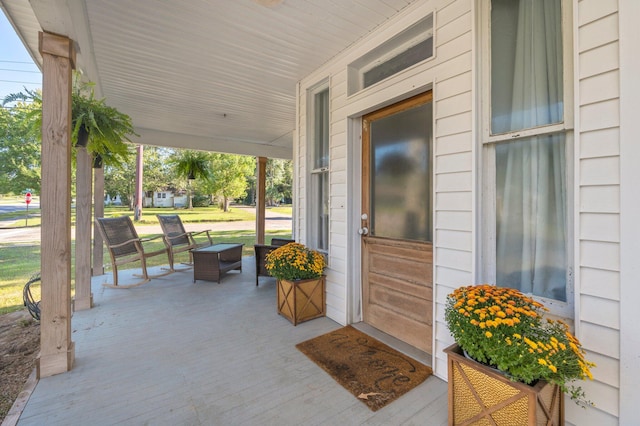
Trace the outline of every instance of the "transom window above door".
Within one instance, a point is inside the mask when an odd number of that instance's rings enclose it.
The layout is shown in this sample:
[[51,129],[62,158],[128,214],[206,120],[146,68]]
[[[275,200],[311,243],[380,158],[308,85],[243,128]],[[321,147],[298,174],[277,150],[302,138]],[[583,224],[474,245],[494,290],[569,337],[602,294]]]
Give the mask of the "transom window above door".
[[434,56],[433,29],[433,13],[431,13],[394,37],[349,64],[348,69],[348,94],[351,95],[373,85]]

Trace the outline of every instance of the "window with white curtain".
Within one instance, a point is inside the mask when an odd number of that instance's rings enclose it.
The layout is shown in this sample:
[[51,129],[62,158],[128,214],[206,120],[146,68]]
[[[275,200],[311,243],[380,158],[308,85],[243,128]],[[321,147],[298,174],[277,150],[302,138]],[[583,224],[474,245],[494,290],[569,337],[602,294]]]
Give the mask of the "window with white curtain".
[[489,103],[485,109],[485,187],[491,195],[486,211],[492,213],[485,240],[485,249],[493,250],[489,276],[500,286],[515,288],[552,302],[554,313],[570,315],[572,303],[572,236],[570,220],[571,190],[571,97],[569,83],[571,59],[567,54],[569,28],[563,28],[563,14],[568,13],[569,2],[561,0],[491,0],[485,13],[488,28],[485,44],[490,52],[485,68],[490,72],[483,88],[489,92]]
[[310,138],[309,142],[310,162],[310,181],[308,198],[309,224],[309,245],[324,253],[328,252],[329,226],[329,90],[326,83],[310,91],[309,114],[309,124]]

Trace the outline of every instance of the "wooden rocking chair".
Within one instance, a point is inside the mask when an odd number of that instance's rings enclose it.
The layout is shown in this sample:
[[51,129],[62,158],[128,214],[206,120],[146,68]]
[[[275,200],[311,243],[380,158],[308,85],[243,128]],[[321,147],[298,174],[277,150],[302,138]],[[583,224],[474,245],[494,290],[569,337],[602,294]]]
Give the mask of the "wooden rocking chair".
[[[160,235],[152,238],[140,239],[129,216],[124,216],[112,218],[97,218],[96,223],[111,257],[111,263],[113,270],[113,284],[109,284],[105,283],[104,286],[115,288],[129,288],[138,286],[147,282],[152,278],[168,275],[173,271],[170,270],[161,274],[149,275],[147,270],[146,261],[147,258],[159,255],[166,254],[170,262],[170,255],[167,247],[149,252],[144,249],[143,244],[163,237]],[[134,275],[143,279],[133,284],[123,285],[118,285],[118,265],[140,261],[141,264],[142,274]]]
[[[193,262],[191,252],[192,249],[209,246],[214,244],[208,230],[195,232],[187,232],[184,227],[179,215],[156,215],[158,219],[164,234],[164,239],[165,245],[169,251],[170,267],[171,272],[189,270],[192,266]],[[181,263],[184,265],[190,265],[187,268],[175,269],[175,262],[176,254],[180,253],[189,251],[189,263]],[[201,241],[196,240],[196,236],[207,237]]]

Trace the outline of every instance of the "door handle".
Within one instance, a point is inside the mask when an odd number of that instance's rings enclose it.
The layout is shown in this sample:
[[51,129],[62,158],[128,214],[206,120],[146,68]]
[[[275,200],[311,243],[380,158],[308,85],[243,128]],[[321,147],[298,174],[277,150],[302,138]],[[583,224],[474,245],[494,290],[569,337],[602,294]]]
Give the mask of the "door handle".
[[367,227],[361,227],[363,228],[359,228],[358,233],[363,236],[368,235],[369,231]]

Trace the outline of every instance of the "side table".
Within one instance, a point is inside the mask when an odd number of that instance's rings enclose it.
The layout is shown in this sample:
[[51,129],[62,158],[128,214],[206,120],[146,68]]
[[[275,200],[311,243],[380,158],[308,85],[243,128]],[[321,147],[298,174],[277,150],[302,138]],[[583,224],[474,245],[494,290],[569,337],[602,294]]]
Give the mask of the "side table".
[[244,244],[223,243],[191,250],[194,266],[193,270],[194,274],[193,282],[195,283],[198,279],[202,280],[215,281],[220,282],[222,274],[231,270],[242,270],[242,248]]

